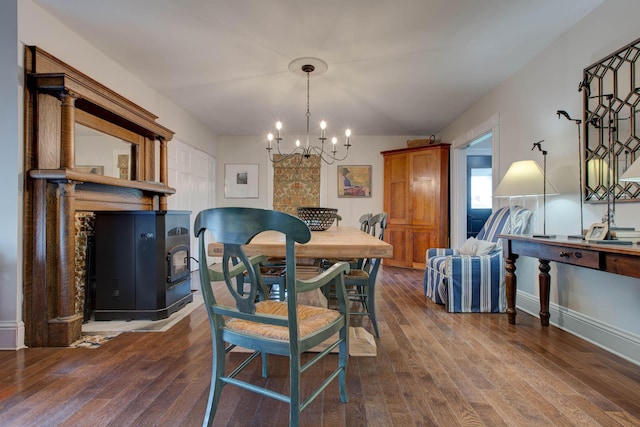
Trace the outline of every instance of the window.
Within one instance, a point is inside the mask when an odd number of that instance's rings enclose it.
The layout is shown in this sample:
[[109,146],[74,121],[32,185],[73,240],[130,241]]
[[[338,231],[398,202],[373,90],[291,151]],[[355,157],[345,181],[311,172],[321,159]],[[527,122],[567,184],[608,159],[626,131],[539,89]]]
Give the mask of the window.
[[492,209],[492,168],[473,168],[471,171],[471,180],[470,191],[471,209]]

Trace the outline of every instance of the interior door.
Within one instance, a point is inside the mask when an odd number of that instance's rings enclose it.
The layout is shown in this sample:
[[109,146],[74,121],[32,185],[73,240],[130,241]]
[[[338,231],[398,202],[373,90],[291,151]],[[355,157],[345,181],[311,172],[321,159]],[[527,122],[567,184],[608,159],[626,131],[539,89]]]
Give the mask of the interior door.
[[[192,225],[197,214],[204,209],[215,207],[215,157],[177,141],[172,141],[168,146],[168,185],[176,189],[176,193],[168,198],[168,208],[174,210],[187,210],[191,211],[190,225]],[[198,258],[198,241],[191,230],[190,238],[191,255]],[[191,269],[197,269],[198,263],[191,263]]]
[[491,156],[472,155],[467,157],[467,238],[476,236],[488,218],[492,211],[492,165]]

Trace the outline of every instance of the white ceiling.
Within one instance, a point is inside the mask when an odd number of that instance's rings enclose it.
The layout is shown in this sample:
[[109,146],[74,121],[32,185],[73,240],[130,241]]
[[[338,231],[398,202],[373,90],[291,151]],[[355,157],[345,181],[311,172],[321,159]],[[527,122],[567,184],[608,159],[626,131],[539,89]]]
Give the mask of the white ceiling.
[[328,121],[330,132],[350,126],[357,135],[427,135],[436,133],[471,106],[484,94],[514,73],[550,43],[603,1],[599,0],[180,0],[34,0],[44,9],[163,95],[190,112],[219,135],[249,135],[266,134],[277,119],[284,121],[286,133],[304,133],[306,102],[306,79],[288,72],[288,62],[299,57],[318,57],[328,63],[328,72],[311,80],[311,119],[313,128],[323,117]]

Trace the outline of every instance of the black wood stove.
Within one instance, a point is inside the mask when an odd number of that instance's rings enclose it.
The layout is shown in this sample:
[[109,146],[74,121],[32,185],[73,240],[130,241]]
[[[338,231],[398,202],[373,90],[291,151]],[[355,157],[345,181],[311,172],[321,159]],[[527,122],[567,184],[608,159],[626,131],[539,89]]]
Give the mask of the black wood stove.
[[95,214],[95,320],[163,319],[192,301],[190,286],[190,211],[102,211]]

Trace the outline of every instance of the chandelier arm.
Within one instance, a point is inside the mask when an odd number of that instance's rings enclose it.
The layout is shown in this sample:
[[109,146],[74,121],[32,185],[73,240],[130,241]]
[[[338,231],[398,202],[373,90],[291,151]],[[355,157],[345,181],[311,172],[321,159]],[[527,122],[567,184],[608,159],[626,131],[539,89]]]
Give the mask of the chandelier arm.
[[[348,155],[348,149],[347,151],[343,157],[339,157],[335,154],[331,154],[327,151],[322,151],[317,147],[311,147],[310,152],[313,152],[314,155],[318,155],[324,161],[328,164],[332,164],[336,161],[342,161],[346,159]],[[331,161],[327,161],[327,159],[330,159]]]
[[282,153],[279,146],[279,140],[277,144],[276,143],[277,155],[283,156],[279,160],[275,160],[275,158],[272,152],[272,148],[266,148],[269,154],[269,158],[271,162],[276,163],[280,162],[301,154],[298,152],[302,149],[302,156],[306,152],[301,147],[296,147],[292,149],[289,153]]

